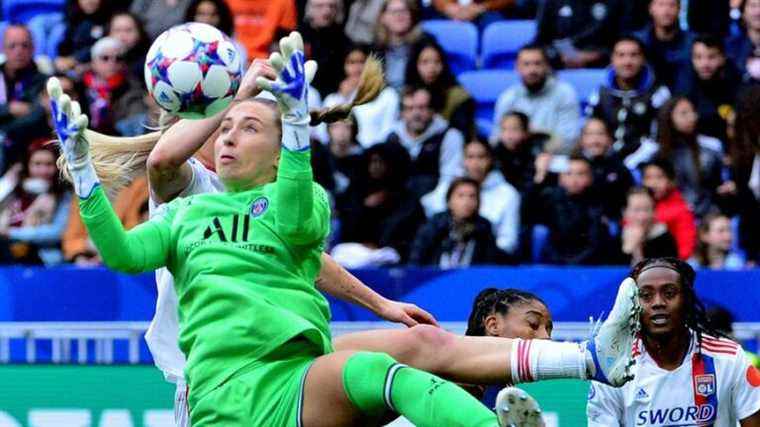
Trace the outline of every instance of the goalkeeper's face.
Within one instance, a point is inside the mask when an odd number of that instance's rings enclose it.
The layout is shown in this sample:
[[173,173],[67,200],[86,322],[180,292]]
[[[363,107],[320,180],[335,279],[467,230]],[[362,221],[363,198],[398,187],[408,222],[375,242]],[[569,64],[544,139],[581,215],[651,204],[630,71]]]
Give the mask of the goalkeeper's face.
[[685,328],[684,306],[685,300],[680,275],[672,269],[659,267],[654,267],[644,271],[638,276],[637,283],[639,290],[640,303],[642,308],[641,323],[643,333],[652,338],[668,338]]
[[281,132],[276,107],[263,102],[248,101],[236,104],[226,114],[221,124],[219,134],[215,142],[215,165],[217,173],[225,185],[232,184],[239,187],[249,187],[270,182],[275,179],[279,155]]

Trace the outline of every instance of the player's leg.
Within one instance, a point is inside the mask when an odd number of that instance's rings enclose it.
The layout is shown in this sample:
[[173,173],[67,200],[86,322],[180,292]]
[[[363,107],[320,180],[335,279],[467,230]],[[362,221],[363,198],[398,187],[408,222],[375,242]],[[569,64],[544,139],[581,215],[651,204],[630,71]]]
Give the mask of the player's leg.
[[621,284],[613,309],[600,330],[590,341],[581,343],[563,343],[544,340],[530,340],[489,337],[475,337],[459,336],[440,329],[424,325],[404,330],[377,330],[344,335],[333,342],[336,350],[362,350],[388,353],[400,362],[462,383],[481,384],[497,384],[526,382],[557,378],[594,379],[604,383],[619,386],[630,379],[630,368],[633,362],[630,349],[638,322],[639,309],[636,284],[629,278]]
[[367,425],[380,419],[390,411],[400,413],[419,427],[434,426],[452,426],[495,427],[499,425],[496,415],[468,393],[454,384],[426,372],[400,364],[386,354],[379,353],[342,351],[319,357],[309,369],[304,386],[304,397],[301,418],[303,427],[315,427]]

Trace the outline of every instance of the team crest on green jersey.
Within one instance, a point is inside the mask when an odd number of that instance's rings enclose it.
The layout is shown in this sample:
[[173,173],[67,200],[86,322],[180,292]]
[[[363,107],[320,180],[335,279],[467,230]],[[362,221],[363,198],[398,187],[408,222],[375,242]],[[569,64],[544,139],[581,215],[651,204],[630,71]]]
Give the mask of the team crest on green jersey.
[[267,197],[262,196],[253,201],[250,212],[251,216],[255,218],[260,216],[264,214],[268,208],[269,204],[269,201]]

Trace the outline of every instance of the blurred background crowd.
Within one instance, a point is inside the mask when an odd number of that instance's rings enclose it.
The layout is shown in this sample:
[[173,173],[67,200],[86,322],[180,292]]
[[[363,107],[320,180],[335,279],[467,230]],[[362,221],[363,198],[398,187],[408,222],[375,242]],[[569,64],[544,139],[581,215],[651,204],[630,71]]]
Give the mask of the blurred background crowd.
[[[142,68],[149,45],[161,32],[179,23],[194,21],[212,24],[231,37],[247,60],[267,57],[272,41],[297,28],[305,38],[307,53],[320,67],[309,93],[311,106],[331,106],[353,98],[364,62],[371,53],[383,59],[387,87],[374,102],[357,108],[350,120],[312,129],[314,178],[331,193],[334,219],[328,249],[345,267],[415,265],[451,268],[482,264],[630,265],[646,257],[676,256],[704,268],[739,269],[755,266],[760,258],[760,33],[760,0],[264,0],[141,0],[110,2],[103,0],[2,0],[2,62],[0,77],[0,263],[100,265],[100,259],[81,222],[69,187],[60,177],[44,83],[49,75],[59,76],[65,91],[84,105],[92,129],[111,135],[136,136],[156,125],[159,109],[146,93]],[[115,196],[114,207],[127,228],[147,219],[148,182],[141,178]]]

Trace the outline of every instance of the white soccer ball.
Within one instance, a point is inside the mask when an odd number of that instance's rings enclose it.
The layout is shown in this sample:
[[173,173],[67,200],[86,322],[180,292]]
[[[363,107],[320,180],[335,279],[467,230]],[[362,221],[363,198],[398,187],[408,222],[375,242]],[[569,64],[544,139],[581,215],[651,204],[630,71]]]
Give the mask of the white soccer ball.
[[154,41],[147,54],[144,70],[147,89],[155,101],[166,111],[184,118],[198,119],[214,115],[228,106],[239,87],[242,74],[241,56],[229,38],[213,26],[201,23],[189,23],[176,26],[164,32]]

